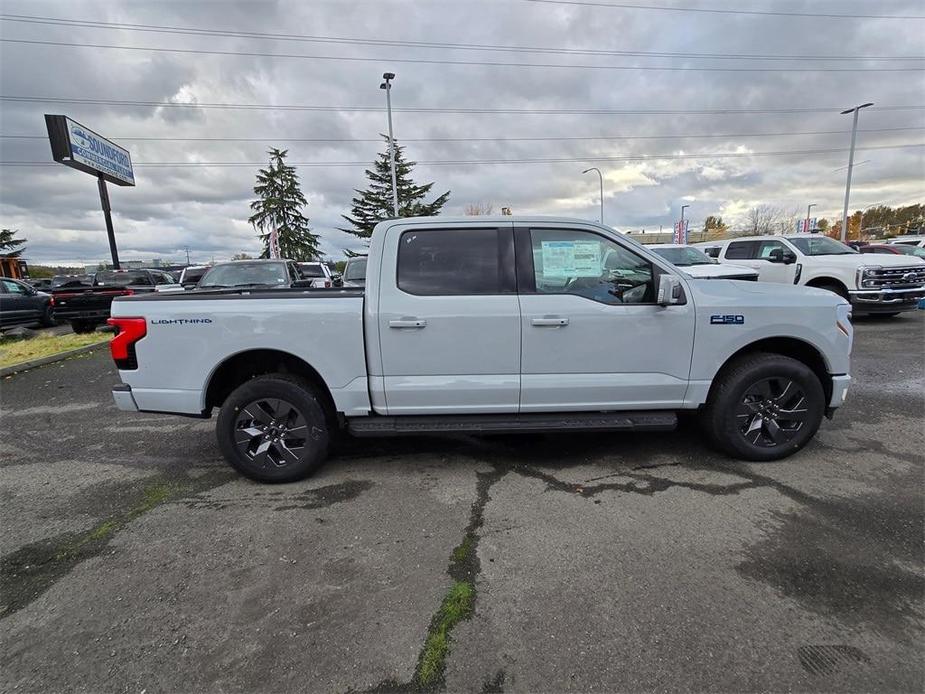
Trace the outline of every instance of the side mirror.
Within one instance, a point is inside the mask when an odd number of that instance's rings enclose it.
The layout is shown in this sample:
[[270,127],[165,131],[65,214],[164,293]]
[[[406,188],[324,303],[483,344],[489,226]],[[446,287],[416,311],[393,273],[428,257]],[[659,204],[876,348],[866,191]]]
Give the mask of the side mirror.
[[769,253],[767,259],[769,262],[776,263],[784,263],[784,250],[780,248],[773,248]]
[[796,256],[793,252],[789,250],[785,250],[783,254],[783,262],[786,264],[792,264],[796,262]]
[[656,304],[660,306],[681,305],[686,304],[686,299],[680,279],[677,276],[669,274],[663,274],[659,276]]

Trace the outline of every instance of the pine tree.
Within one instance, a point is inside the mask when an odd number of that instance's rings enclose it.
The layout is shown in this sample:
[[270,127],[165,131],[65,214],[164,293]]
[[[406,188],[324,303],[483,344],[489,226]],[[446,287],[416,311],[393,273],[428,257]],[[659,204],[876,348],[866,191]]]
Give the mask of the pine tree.
[[17,239],[13,237],[19,232],[17,230],[3,229],[0,232],[0,255],[12,258],[19,257],[24,250],[23,245],[27,242],[23,239]]
[[[354,189],[358,195],[353,198],[350,215],[342,215],[352,228],[340,228],[346,232],[365,239],[370,237],[375,226],[380,221],[394,217],[391,177],[391,169],[387,138],[385,151],[379,154],[372,170],[366,169],[366,174],[369,184],[366,190]],[[395,149],[396,187],[398,192],[399,216],[404,217],[437,215],[449,199],[450,191],[445,192],[429,203],[423,201],[435,183],[416,185],[410,177],[416,162],[405,160],[403,154],[404,148],[396,144]]]
[[280,257],[300,261],[313,260],[319,253],[319,236],[310,232],[309,219],[302,214],[302,208],[308,204],[301,190],[295,168],[284,163],[288,150],[269,149],[270,160],[268,168],[258,170],[254,193],[259,197],[249,205],[254,213],[248,220],[256,229],[264,247],[261,257],[270,258],[270,238],[272,229],[276,227]]

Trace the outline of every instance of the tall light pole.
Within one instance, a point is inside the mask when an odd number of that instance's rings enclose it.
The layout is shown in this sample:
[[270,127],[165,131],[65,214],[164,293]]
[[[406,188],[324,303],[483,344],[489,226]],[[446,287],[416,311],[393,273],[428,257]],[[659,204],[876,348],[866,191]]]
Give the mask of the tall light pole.
[[598,174],[600,181],[600,222],[603,226],[604,222],[604,200],[603,181],[603,177],[601,171],[596,167],[592,167],[587,169],[582,172],[584,175],[594,170]]
[[398,198],[396,176],[395,153],[392,119],[391,102],[390,98],[391,82],[395,77],[395,73],[387,72],[383,74],[384,81],[379,87],[386,91],[388,120],[389,145],[393,206],[394,217],[399,217]]
[[810,232],[810,221],[811,209],[818,204],[812,203],[807,206],[807,211],[805,223],[805,232]]
[[845,198],[844,203],[841,233],[841,242],[847,241],[848,210],[849,206],[850,190],[852,174],[858,119],[860,109],[872,106],[874,102],[869,102],[854,107],[841,112],[842,116],[853,112],[853,123],[847,173]]
[[687,236],[685,232],[684,221],[684,214],[685,210],[691,206],[689,205],[681,205],[680,222],[680,230],[678,236],[679,242],[683,243],[687,243]]

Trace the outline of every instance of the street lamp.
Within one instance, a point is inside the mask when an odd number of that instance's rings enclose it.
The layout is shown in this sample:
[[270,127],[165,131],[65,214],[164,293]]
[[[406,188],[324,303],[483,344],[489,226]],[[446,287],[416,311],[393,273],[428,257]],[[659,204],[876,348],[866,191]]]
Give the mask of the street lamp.
[[598,174],[600,181],[600,221],[603,226],[604,222],[604,202],[603,181],[603,177],[601,171],[596,167],[592,167],[587,169],[582,172],[584,175],[594,170]]
[[808,205],[805,223],[805,227],[804,232],[810,232],[810,219],[811,209],[818,204],[813,203]]
[[842,111],[840,115],[846,115],[853,112],[853,123],[846,183],[846,188],[843,212],[841,235],[841,242],[846,241],[847,237],[848,210],[849,204],[850,190],[854,156],[859,110],[874,105],[873,101]]
[[384,81],[379,87],[386,91],[388,121],[389,145],[393,206],[394,217],[399,217],[398,197],[396,178],[395,151],[392,120],[391,102],[390,98],[391,82],[395,77],[395,73],[387,72],[383,74]]

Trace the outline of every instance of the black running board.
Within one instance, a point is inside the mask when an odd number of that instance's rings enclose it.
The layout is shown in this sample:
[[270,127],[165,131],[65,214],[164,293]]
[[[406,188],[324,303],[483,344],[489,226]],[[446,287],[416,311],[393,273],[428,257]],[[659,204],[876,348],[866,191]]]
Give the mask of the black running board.
[[370,437],[454,433],[477,434],[568,432],[589,431],[663,431],[675,429],[678,415],[672,411],[631,411],[624,412],[585,413],[581,412],[553,414],[542,413],[482,415],[369,416],[347,419],[348,433],[358,437]]

